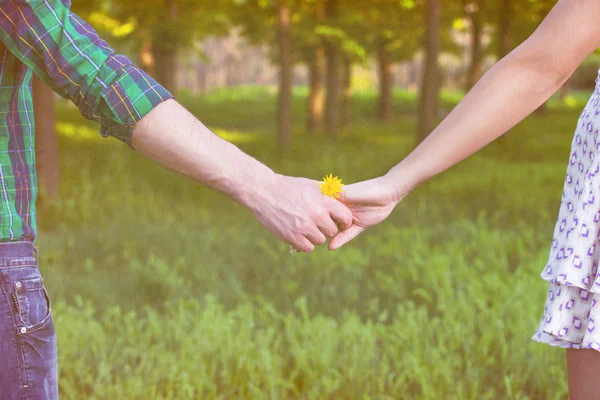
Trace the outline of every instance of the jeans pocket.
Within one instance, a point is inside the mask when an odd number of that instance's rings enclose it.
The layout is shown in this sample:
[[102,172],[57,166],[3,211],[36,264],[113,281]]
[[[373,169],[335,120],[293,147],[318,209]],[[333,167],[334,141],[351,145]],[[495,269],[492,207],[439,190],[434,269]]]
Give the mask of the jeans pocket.
[[14,281],[12,286],[13,290],[11,296],[15,310],[17,314],[19,322],[24,326],[21,329],[21,333],[31,332],[40,328],[49,320],[51,313],[51,302],[48,294],[43,282],[43,278],[39,275],[34,277],[21,279]]

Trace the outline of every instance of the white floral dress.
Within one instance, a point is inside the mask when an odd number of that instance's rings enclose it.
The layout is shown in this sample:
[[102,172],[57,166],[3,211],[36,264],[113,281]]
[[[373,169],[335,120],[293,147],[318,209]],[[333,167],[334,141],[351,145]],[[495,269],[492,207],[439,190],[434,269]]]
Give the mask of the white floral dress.
[[595,89],[579,119],[572,143],[559,212],[547,264],[541,274],[542,278],[550,283],[543,315],[538,328],[532,339],[537,342],[565,348],[588,349],[600,350],[600,275],[598,269],[600,257],[600,159],[597,155],[600,151],[600,70]]

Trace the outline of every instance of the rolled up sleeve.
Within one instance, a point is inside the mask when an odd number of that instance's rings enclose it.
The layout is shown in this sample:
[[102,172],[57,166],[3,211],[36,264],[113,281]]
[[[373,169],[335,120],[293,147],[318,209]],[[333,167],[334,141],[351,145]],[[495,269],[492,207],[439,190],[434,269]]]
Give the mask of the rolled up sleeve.
[[100,133],[104,136],[112,136],[124,142],[131,147],[131,134],[135,123],[161,102],[173,97],[170,93],[143,70],[136,67],[128,57],[116,53],[97,33],[91,26],[70,11],[70,1],[50,0],[0,0],[0,39],[13,55],[27,66],[59,95],[72,101],[79,109],[83,117],[100,122]]

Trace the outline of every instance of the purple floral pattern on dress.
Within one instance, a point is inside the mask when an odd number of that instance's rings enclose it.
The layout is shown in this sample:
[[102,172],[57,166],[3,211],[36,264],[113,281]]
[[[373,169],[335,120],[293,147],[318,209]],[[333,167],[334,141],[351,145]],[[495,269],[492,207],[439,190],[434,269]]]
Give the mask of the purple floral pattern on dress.
[[600,329],[597,329],[596,321],[600,321],[600,275],[598,269],[600,256],[600,166],[594,153],[600,151],[600,70],[596,88],[580,116],[571,147],[557,221],[555,227],[547,264],[540,276],[550,283],[543,314],[536,332],[532,337],[534,341],[564,348],[589,349],[600,351]]

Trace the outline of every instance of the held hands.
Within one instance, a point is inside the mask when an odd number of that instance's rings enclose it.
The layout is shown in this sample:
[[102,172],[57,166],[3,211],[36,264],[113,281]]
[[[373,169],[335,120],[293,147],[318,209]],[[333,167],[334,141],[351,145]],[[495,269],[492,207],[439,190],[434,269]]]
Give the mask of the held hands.
[[269,181],[264,189],[264,196],[250,208],[255,217],[270,231],[299,251],[310,252],[314,250],[315,246],[324,244],[328,238],[333,238],[338,232],[338,228],[344,230],[352,228],[353,219],[352,212],[344,204],[321,193],[318,181],[275,174]]
[[366,229],[379,223],[386,219],[391,213],[395,207],[408,193],[398,193],[387,175],[377,178],[345,186],[343,191],[339,200],[349,208],[353,215],[353,223],[349,228],[341,230],[329,243],[329,249],[332,250],[338,249],[355,238]]
[[352,240],[366,229],[383,221],[390,215],[394,208],[408,193],[398,193],[388,175],[354,184],[344,186],[340,197],[336,200],[321,193],[318,181],[275,174],[264,189],[265,196],[251,210],[255,216],[267,229],[299,251],[310,252],[318,245],[323,245],[330,237],[329,250],[336,250]]

